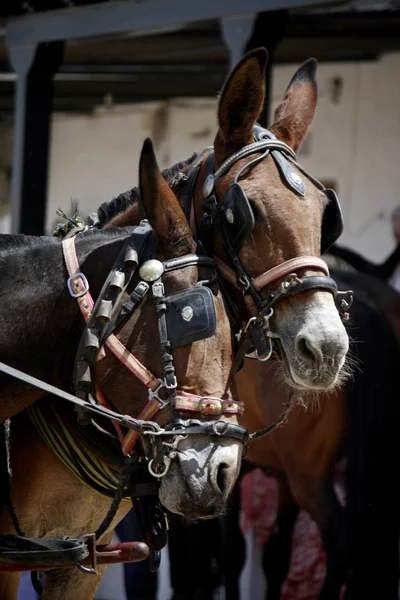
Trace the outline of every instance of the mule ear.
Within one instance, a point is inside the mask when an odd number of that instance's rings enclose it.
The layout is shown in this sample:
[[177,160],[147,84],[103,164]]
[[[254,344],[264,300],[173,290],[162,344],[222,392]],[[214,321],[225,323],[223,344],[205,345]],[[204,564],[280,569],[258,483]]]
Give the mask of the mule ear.
[[278,107],[275,112],[274,119],[274,124],[270,127],[271,132],[275,134],[279,140],[286,142],[296,152],[304,139],[313,120],[315,113],[318,95],[316,77],[317,61],[313,58],[309,58],[297,71],[287,87],[283,101]]
[[195,248],[195,243],[189,226],[182,209],[175,195],[160,173],[156,159],[152,142],[148,137],[144,143],[140,157],[139,170],[140,203],[144,213],[157,235],[159,243],[165,251],[173,251],[182,246],[182,254],[194,252]]
[[252,139],[252,130],[262,110],[265,98],[265,69],[269,55],[265,48],[258,48],[247,53],[236,65],[224,85],[219,99],[218,112],[219,133],[223,142],[239,142],[246,143]]

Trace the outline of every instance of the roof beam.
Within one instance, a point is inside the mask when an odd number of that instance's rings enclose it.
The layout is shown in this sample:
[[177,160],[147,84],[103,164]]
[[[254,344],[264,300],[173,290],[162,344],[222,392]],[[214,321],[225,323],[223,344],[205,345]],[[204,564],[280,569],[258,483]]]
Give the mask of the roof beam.
[[21,16],[9,20],[6,29],[7,46],[18,44],[35,44],[45,42],[129,33],[131,35],[144,35],[177,30],[191,22],[218,19],[228,16],[243,16],[264,11],[289,9],[299,7],[326,4],[332,4],[332,0],[245,0],[177,0],[123,0],[119,1],[72,7]]

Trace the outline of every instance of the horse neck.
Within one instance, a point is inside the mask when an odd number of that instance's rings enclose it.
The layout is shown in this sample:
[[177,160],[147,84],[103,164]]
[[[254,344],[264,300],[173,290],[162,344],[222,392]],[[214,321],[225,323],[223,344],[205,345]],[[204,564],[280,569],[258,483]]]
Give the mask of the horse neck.
[[[83,331],[84,323],[77,301],[69,296],[66,285],[67,273],[63,260],[61,243],[49,239],[32,240],[26,245],[0,253],[0,269],[2,285],[0,291],[0,315],[2,323],[2,332],[0,338],[0,360],[32,375],[56,385],[70,377],[80,337]],[[114,242],[112,232],[79,238],[76,244],[82,270],[88,279],[92,294],[96,296],[113,265],[122,244],[122,232]],[[8,410],[14,414],[44,394],[7,377],[0,375],[0,383],[3,398],[12,400],[13,408]],[[0,423],[4,416],[5,404],[0,402]],[[107,238],[113,241],[101,250],[103,243]]]

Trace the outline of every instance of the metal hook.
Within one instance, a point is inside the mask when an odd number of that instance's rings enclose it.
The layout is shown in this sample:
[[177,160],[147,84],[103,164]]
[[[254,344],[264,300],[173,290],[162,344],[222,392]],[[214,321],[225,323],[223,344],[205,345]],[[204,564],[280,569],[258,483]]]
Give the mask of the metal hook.
[[266,356],[260,357],[257,350],[255,352],[256,357],[260,362],[264,362],[269,360],[272,355],[273,351],[273,346],[272,341],[270,337],[268,337],[269,349],[269,350]]
[[[169,469],[170,465],[172,459],[167,456],[165,457],[164,458],[164,470],[160,472],[155,471],[153,468],[154,458],[149,461],[148,469],[151,475],[159,479],[165,476]],[[155,464],[162,467],[162,463],[157,463]]]

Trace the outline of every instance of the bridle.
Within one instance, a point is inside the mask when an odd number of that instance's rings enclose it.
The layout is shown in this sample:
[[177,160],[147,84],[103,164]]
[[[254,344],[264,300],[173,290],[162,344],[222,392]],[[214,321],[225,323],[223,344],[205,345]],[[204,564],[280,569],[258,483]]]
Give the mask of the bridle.
[[[140,435],[150,474],[159,479],[165,476],[173,459],[177,456],[179,442],[189,435],[206,435],[233,438],[246,445],[249,435],[244,428],[221,420],[181,419],[180,411],[198,412],[202,415],[242,414],[243,403],[212,397],[205,397],[179,390],[171,349],[183,345],[212,336],[217,326],[213,294],[208,286],[217,279],[214,261],[206,256],[191,254],[163,261],[147,257],[155,248],[156,238],[148,222],[142,220],[125,243],[94,304],[91,297],[87,280],[80,270],[75,248],[75,237],[62,241],[64,257],[69,276],[67,284],[71,296],[77,299],[86,323],[78,348],[73,375],[73,385],[79,397],[94,405],[98,399],[101,407],[110,407],[92,380],[91,372],[96,361],[102,359],[104,355],[101,350],[103,343],[148,390],[149,402],[137,418],[141,423],[139,428],[129,430],[125,435],[119,422],[114,423],[125,456],[130,455]],[[140,304],[150,289],[152,294],[157,316],[163,378],[157,378],[124,347],[113,332]],[[195,286],[166,296],[162,279],[165,274],[191,266],[205,266],[214,270],[211,279],[198,282]],[[168,406],[172,410],[172,420],[162,428],[150,419]],[[138,268],[140,279],[132,291],[128,300],[121,307],[120,302],[123,295],[128,289]]]
[[[273,339],[279,338],[279,332],[270,331],[270,321],[276,304],[285,298],[309,290],[321,290],[330,292],[338,301],[338,309],[344,316],[352,302],[352,291],[339,292],[335,281],[329,275],[329,270],[325,260],[315,256],[301,256],[290,259],[266,271],[254,279],[249,276],[239,257],[239,251],[243,243],[251,234],[255,223],[253,211],[244,191],[239,182],[239,178],[245,171],[271,156],[286,186],[298,195],[305,196],[306,184],[294,169],[293,164],[309,180],[328,197],[328,202],[323,215],[321,242],[321,253],[325,252],[343,232],[343,221],[339,202],[335,192],[327,189],[316,179],[297,163],[294,151],[285,143],[279,140],[269,131],[257,125],[254,129],[254,141],[228,157],[218,169],[214,172],[214,151],[212,147],[206,149],[198,158],[184,177],[180,174],[171,182],[172,186],[184,183],[184,188],[180,196],[182,206],[191,222],[192,230],[197,230],[198,236],[209,255],[213,255],[213,234],[216,229],[221,235],[229,265],[214,255],[214,260],[221,275],[232,285],[243,293],[245,302],[251,316],[243,327],[236,307],[229,303],[237,325],[236,330],[238,344],[236,361],[238,366],[246,355],[264,362],[272,357],[273,349]],[[202,217],[198,229],[195,223],[193,193],[195,183],[206,153],[205,165],[206,175],[202,191],[204,200]],[[228,173],[237,162],[256,153],[261,153],[243,166],[236,174],[232,185],[224,197],[219,199],[215,186],[216,181]],[[322,271],[323,275],[298,276],[296,270],[307,269]],[[261,292],[276,281],[280,281],[279,285],[263,300]]]

